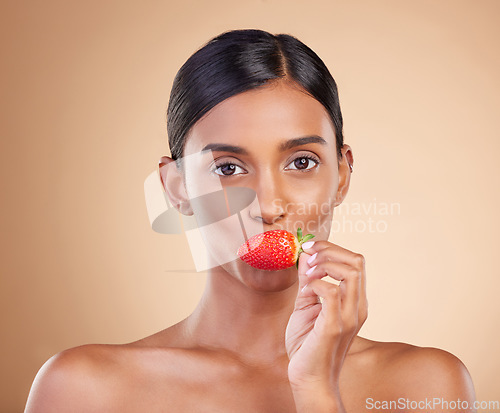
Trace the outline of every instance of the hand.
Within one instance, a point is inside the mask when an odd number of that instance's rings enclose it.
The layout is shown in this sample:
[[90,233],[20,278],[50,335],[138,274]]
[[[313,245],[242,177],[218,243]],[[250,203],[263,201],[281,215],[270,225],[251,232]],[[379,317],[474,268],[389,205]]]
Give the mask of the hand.
[[[294,310],[289,320],[286,331],[286,347],[289,358],[288,375],[292,389],[314,389],[323,393],[334,392],[338,393],[339,376],[346,355],[352,343],[352,339],[356,336],[367,317],[366,280],[364,257],[327,241],[317,241],[300,255],[298,269],[299,287]],[[328,276],[340,282],[339,286],[321,279]],[[315,260],[308,264],[308,259],[316,253]],[[307,275],[306,273],[310,268],[315,268]]]

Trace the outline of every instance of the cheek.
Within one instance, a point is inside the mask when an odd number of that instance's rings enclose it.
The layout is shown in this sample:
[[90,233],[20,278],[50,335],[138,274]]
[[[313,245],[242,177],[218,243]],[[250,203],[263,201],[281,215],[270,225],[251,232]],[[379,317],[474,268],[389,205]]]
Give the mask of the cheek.
[[328,174],[303,186],[296,186],[293,192],[293,198],[286,208],[290,219],[296,227],[301,227],[304,233],[312,233],[316,235],[317,239],[328,239],[333,218],[334,207],[338,184],[335,173],[332,173],[328,179]]
[[[223,190],[213,191],[191,199],[191,205],[196,223],[197,230],[201,236],[206,250],[217,265],[221,265],[233,261],[237,259],[237,250],[245,241],[245,236],[250,236],[247,226],[243,224],[242,217],[248,215],[247,208],[255,199],[255,192],[249,188],[231,187],[227,187]],[[258,232],[263,232],[263,226],[260,224]]]
[[237,253],[239,246],[245,242],[244,234],[237,216],[233,215],[223,220],[218,221],[208,226],[200,227],[200,231],[207,251],[209,255],[217,266],[232,262],[238,258]]

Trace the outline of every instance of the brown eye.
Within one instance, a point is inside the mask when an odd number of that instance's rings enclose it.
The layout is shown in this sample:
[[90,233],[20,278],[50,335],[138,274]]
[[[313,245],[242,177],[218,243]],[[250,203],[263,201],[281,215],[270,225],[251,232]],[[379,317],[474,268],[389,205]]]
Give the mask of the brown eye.
[[233,164],[227,164],[229,165],[225,165],[221,166],[221,170],[222,174],[227,175],[231,175],[234,173],[235,169],[235,165]]
[[215,173],[219,175],[228,176],[234,175],[238,168],[243,171],[243,169],[237,165],[236,165],[232,163],[226,163],[224,164],[218,165],[214,170]]
[[293,160],[289,165],[290,169],[305,171],[309,170],[313,168],[318,164],[319,164],[319,161],[311,157],[307,156],[301,156]]
[[298,169],[307,169],[307,167],[309,164],[310,160],[306,158],[299,158],[294,161],[294,166]]

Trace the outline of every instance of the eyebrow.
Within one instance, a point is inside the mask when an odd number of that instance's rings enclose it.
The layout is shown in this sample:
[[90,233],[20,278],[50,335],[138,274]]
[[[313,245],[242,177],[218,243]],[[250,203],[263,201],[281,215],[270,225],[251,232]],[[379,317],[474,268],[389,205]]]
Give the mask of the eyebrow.
[[[284,141],[279,146],[279,151],[285,151],[293,148],[299,146],[311,143],[318,143],[322,145],[327,145],[326,140],[321,137],[317,135],[308,136],[300,137]],[[227,144],[219,143],[212,143],[206,145],[201,151],[211,150],[215,151],[230,152],[243,155],[248,155],[248,151],[241,147]]]

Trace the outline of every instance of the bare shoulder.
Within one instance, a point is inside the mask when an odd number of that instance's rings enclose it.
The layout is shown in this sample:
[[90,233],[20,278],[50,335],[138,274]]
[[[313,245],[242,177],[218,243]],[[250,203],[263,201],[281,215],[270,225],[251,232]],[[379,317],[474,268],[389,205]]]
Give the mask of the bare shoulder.
[[444,389],[463,388],[468,386],[471,382],[470,375],[466,367],[460,359],[451,353],[442,349],[431,347],[423,347],[412,345],[405,343],[380,343],[380,352],[385,352],[387,367],[388,371],[395,375],[403,375],[406,377],[413,377],[412,384],[416,384],[425,378],[425,386],[436,389],[439,388]]
[[39,370],[33,382],[27,402],[25,413],[37,413],[63,411],[71,407],[71,411],[77,412],[81,411],[91,412],[100,410],[104,404],[109,404],[114,394],[108,390],[112,389],[120,364],[121,345],[88,344],[64,350],[52,356]]
[[422,400],[436,397],[446,400],[468,400],[472,406],[475,397],[475,392],[470,374],[463,362],[457,357],[451,353],[442,349],[431,347],[422,347],[400,342],[381,342],[363,339],[364,345],[360,354],[369,359],[386,390],[383,393],[392,398],[404,397],[410,400]]
[[170,384],[179,382],[178,378],[188,365],[181,349],[175,347],[178,334],[175,328],[171,327],[148,337],[126,344],[88,344],[67,349],[56,354],[46,361],[37,373],[32,385],[26,405],[25,413],[40,413],[60,411],[84,412],[88,413],[105,411],[109,413],[115,412],[131,411],[131,405],[137,404],[137,410],[140,411],[146,394],[154,387],[162,386],[163,394]]

